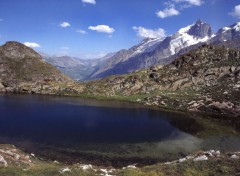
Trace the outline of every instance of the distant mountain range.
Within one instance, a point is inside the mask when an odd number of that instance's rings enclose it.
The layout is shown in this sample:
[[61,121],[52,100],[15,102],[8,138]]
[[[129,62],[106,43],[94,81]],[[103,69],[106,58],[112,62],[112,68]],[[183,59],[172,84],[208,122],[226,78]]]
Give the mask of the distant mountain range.
[[186,27],[182,28],[172,35],[162,39],[156,38],[145,38],[141,43],[126,50],[126,48],[115,53],[112,53],[104,57],[99,59],[85,60],[67,56],[58,57],[56,56],[48,56],[44,54],[41,54],[44,60],[55,66],[65,74],[76,80],[87,80],[98,79],[112,75],[129,73],[142,68],[147,68],[156,64],[168,64],[178,57],[179,55],[184,54],[196,48],[204,43],[216,45],[224,45],[228,47],[235,48],[240,47],[240,23],[236,23],[230,26],[219,29],[217,33],[213,33],[210,25],[205,22],[199,20],[193,24]]

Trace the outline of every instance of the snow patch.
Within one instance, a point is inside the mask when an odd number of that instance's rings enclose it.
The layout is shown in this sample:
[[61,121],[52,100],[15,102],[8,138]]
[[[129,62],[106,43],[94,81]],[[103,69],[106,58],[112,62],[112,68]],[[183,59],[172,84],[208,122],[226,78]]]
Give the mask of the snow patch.
[[161,41],[163,41],[162,37],[160,40],[160,38],[156,38],[150,39],[151,38],[147,39],[146,39],[142,41],[140,45],[136,46],[136,51],[134,51],[134,52],[131,56],[131,57],[136,55],[140,53],[149,52],[153,51]]
[[229,27],[224,27],[222,28],[223,32],[225,32],[232,29]]
[[236,31],[240,31],[240,23],[238,23],[232,28]]
[[170,47],[171,55],[173,55],[180,51],[182,49],[189,46],[197,44],[203,42],[205,42],[210,38],[207,36],[203,38],[198,38],[188,34],[189,33],[182,33],[183,31],[188,32],[188,30],[186,30],[190,27],[185,27],[187,28],[182,28],[185,30],[182,30],[180,35],[175,37],[174,39],[174,36],[170,43]]
[[182,28],[178,31],[179,34],[183,34],[188,32],[191,28],[192,27],[195,25],[193,24],[186,27]]

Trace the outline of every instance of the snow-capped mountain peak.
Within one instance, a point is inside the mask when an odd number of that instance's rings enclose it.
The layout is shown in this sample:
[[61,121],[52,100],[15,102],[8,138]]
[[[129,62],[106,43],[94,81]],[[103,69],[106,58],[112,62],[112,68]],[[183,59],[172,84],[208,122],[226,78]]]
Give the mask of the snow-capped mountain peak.
[[132,48],[134,48],[134,52],[132,53],[131,57],[136,55],[140,53],[149,52],[153,51],[158,45],[159,43],[163,41],[163,38],[147,38],[143,39],[141,43],[138,45],[134,47]]
[[190,25],[186,27],[180,29],[177,33],[180,34],[184,34],[188,32],[194,25],[193,23],[192,25]]
[[[222,27],[216,34],[212,33],[211,26],[202,20],[198,20],[193,24],[187,26],[179,30],[174,34],[162,39],[163,38],[146,38],[136,45],[128,49],[124,49],[117,52],[109,55],[105,58],[93,60],[86,62],[83,60],[75,67],[71,67],[76,63],[70,59],[65,57],[57,58],[54,60],[48,60],[49,63],[53,62],[53,64],[58,66],[64,72],[68,74],[75,79],[95,79],[104,77],[115,74],[122,74],[127,73],[143,68],[149,67],[156,64],[165,64],[169,63],[174,59],[180,55],[197,47],[205,43],[216,45],[225,45],[228,47],[240,47],[239,41],[240,39],[240,22],[234,24],[227,27]],[[66,60],[65,65],[61,64],[62,60]],[[81,65],[82,62],[85,65]]]
[[239,22],[234,25],[236,26],[233,26],[233,29],[236,31],[240,31],[240,22]]
[[177,53],[178,52],[182,49],[189,46],[194,45],[198,43],[205,42],[210,38],[211,38],[212,34],[211,26],[204,22],[200,20],[199,19],[196,23],[180,29],[177,33],[173,35],[171,40],[170,43],[170,50],[172,55]]
[[222,30],[222,32],[226,32],[227,31],[232,29],[229,27],[223,27]]
[[212,41],[217,42],[232,40],[237,38],[237,40],[240,36],[240,22],[238,22],[230,26],[224,27],[218,30],[218,32],[217,32],[215,37],[212,40]]
[[236,31],[240,31],[240,22],[238,22],[234,24],[233,25],[221,28],[217,33],[223,33],[227,32],[232,31],[232,30],[238,32]]

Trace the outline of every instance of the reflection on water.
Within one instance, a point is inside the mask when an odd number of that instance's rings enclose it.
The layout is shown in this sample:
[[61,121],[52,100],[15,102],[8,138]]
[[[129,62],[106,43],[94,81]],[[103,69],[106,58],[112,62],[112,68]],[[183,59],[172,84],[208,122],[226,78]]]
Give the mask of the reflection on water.
[[188,153],[201,149],[208,149],[239,150],[240,146],[240,139],[236,137],[229,138],[228,136],[213,136],[204,139],[200,139],[193,135],[204,129],[194,119],[188,118],[178,114],[162,112],[152,109],[147,109],[142,106],[125,102],[109,101],[99,101],[90,99],[47,96],[17,95],[2,95],[0,98],[0,143],[12,143],[29,152],[33,152],[43,157],[47,158],[73,162],[82,161],[105,164],[121,165],[134,162],[141,163],[153,163],[159,161],[164,161],[177,158]]

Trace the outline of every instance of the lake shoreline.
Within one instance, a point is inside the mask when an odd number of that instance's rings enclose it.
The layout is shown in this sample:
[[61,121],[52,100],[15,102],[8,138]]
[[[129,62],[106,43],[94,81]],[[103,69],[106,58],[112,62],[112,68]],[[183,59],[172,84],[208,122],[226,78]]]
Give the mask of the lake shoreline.
[[219,120],[228,121],[228,123],[232,124],[236,122],[237,122],[237,127],[240,131],[240,114],[234,114],[236,115],[230,114],[221,114],[212,112],[198,111],[190,111],[186,109],[172,108],[154,105],[148,105],[141,103],[143,102],[138,102],[130,99],[124,98],[114,97],[102,96],[98,96],[82,94],[53,94],[29,93],[17,92],[19,93],[13,92],[0,92],[0,95],[38,95],[58,97],[73,97],[77,99],[77,98],[90,99],[100,101],[108,101],[106,102],[112,101],[116,102],[117,101],[131,103],[131,104],[139,106],[140,108],[157,110],[163,112],[177,113],[189,116],[190,115],[196,117],[200,116],[204,117],[211,118],[214,120]]

